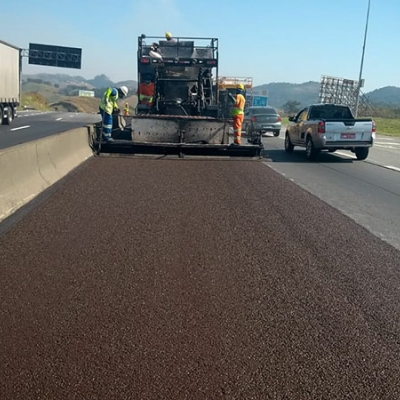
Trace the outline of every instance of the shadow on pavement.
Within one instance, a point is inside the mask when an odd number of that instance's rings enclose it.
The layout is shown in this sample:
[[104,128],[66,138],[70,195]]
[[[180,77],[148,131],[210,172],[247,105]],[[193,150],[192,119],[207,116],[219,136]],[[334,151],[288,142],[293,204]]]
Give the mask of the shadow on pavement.
[[323,151],[318,155],[314,161],[307,160],[306,155],[304,149],[294,150],[294,152],[290,154],[284,151],[286,150],[270,149],[267,148],[263,150],[263,156],[267,161],[285,163],[327,163],[348,164],[352,164],[356,159],[343,158],[338,155],[337,156],[333,153]]

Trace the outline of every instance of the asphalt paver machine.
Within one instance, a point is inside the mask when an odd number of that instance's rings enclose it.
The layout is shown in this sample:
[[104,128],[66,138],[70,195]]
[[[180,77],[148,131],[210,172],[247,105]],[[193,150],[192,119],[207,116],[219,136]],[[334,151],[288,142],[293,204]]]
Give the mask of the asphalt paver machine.
[[[136,154],[175,154],[181,157],[185,155],[199,155],[261,157],[262,145],[234,145],[230,143],[229,132],[231,120],[226,114],[219,98],[218,75],[218,38],[208,38],[175,37],[171,42],[162,37],[141,35],[138,39],[137,57],[138,83],[138,103],[135,115],[128,117],[115,115],[112,136],[114,140],[110,143],[101,141],[101,126],[97,127],[93,142],[93,146],[97,153],[106,152],[124,152]],[[143,84],[151,84],[155,92],[145,100],[142,91]]]

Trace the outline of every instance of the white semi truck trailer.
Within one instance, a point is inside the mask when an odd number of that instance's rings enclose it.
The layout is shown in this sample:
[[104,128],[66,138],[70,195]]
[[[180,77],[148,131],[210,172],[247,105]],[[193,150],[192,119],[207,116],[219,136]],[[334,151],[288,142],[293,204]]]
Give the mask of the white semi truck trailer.
[[17,47],[0,40],[0,125],[3,124],[9,125],[17,115],[17,108],[20,104],[21,92],[21,73],[22,69],[21,58],[21,49]]

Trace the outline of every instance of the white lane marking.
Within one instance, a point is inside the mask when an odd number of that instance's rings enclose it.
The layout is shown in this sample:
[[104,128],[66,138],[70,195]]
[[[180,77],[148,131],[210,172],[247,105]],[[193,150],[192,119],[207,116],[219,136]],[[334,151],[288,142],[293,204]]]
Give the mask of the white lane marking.
[[62,117],[58,118],[57,117],[56,121],[62,120]]
[[375,142],[374,145],[378,145],[383,146],[391,145],[400,146],[400,142]]
[[[400,168],[399,167],[391,166],[386,166],[381,164],[377,162],[373,162],[368,160],[366,160],[367,163],[381,167],[392,170],[393,171],[400,172]],[[336,152],[332,154],[336,154],[352,159],[356,159],[356,157],[354,155],[347,153],[339,151],[336,151]],[[284,138],[279,136],[278,138],[284,140]],[[383,147],[388,147],[386,146],[380,146]],[[373,144],[376,145],[376,143]]]
[[10,129],[10,131],[15,131],[28,128],[31,126],[29,125],[25,125],[27,126],[24,126],[16,128]]
[[378,140],[396,140],[397,136],[386,136],[386,137],[379,135],[377,139]]
[[385,145],[374,143],[374,146],[382,148],[392,149],[396,149],[399,150],[399,148],[395,146],[389,145]]
[[384,166],[384,168],[390,169],[394,171],[400,172],[400,168],[399,167],[391,166]]

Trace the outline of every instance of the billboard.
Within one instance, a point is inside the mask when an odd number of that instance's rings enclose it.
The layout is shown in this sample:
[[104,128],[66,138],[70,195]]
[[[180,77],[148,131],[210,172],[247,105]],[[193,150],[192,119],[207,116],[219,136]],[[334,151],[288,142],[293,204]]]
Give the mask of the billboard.
[[29,43],[29,64],[67,68],[81,69],[81,61],[82,49],[78,48],[66,47],[49,45],[33,43]]
[[81,97],[93,97],[95,96],[95,92],[94,91],[86,90],[79,90],[79,94],[77,94]]
[[268,97],[266,96],[253,96],[252,103],[253,106],[262,107],[264,107],[268,105]]

